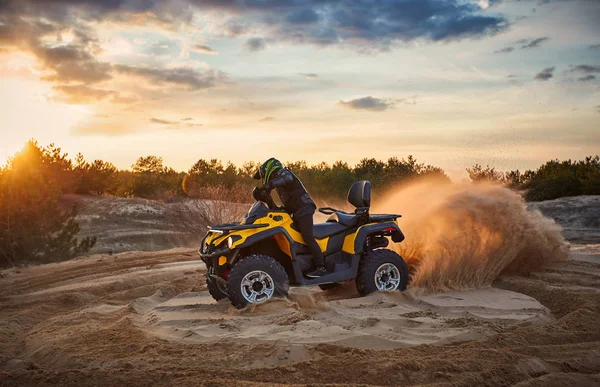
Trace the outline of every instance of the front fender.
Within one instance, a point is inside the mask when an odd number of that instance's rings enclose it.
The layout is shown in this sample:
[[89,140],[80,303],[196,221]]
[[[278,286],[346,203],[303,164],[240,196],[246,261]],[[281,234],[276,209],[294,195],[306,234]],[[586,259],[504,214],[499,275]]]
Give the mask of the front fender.
[[243,240],[239,243],[234,245],[236,249],[237,248],[242,248],[250,246],[262,240],[273,237],[278,234],[283,234],[290,244],[291,246],[294,242],[290,235],[284,227],[279,226],[279,227],[270,228],[270,229],[258,232],[248,236]]

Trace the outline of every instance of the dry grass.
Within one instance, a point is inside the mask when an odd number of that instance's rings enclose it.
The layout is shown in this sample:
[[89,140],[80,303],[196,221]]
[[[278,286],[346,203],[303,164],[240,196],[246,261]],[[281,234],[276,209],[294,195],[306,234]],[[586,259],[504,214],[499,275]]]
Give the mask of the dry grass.
[[211,225],[240,221],[249,208],[248,204],[233,203],[220,200],[210,200],[190,199],[177,203],[171,204],[168,209],[166,216],[169,222],[178,230],[186,232],[193,235],[204,235]]

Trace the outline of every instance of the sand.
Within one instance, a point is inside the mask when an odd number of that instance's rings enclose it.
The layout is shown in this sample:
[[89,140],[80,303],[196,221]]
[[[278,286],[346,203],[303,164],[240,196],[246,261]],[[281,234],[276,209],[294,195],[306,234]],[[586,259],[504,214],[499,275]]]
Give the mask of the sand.
[[216,343],[222,340],[232,340],[240,343],[262,341],[278,341],[291,344],[319,344],[326,343],[366,349],[388,349],[425,344],[438,345],[478,339],[494,333],[500,328],[517,324],[546,322],[553,320],[549,312],[535,299],[518,293],[492,288],[479,289],[425,296],[414,296],[408,293],[374,294],[364,298],[354,298],[329,301],[330,294],[311,289],[293,289],[289,300],[283,300],[257,306],[241,312],[233,310],[226,301],[216,304],[206,292],[185,293],[168,300],[156,296],[151,299],[157,304],[146,310],[138,325],[147,332],[168,340],[186,343]]
[[0,285],[0,385],[194,385],[288,383],[383,385],[395,384],[510,385],[593,385],[600,381],[600,251],[595,244],[575,248],[570,261],[557,263],[531,276],[501,276],[492,286],[441,293],[414,287],[404,293],[375,294],[360,299],[350,284],[323,293],[317,288],[293,289],[289,300],[280,300],[238,311],[224,301],[217,303],[208,296],[203,279],[204,269],[193,250],[173,250],[165,252],[98,255],[62,263],[1,271]]
[[[589,386],[600,385],[600,249],[597,218],[599,200],[595,197],[569,198],[528,207],[518,195],[498,186],[457,184],[450,187],[433,182],[417,182],[379,199],[380,212],[404,212],[400,223],[408,239],[398,248],[410,264],[412,282],[406,293],[378,293],[359,299],[352,282],[322,293],[318,288],[293,288],[288,298],[237,311],[225,300],[215,303],[206,291],[205,268],[194,249],[98,254],[65,262],[0,271],[0,386],[107,386],[328,385],[449,385]],[[147,201],[101,198],[91,200],[84,232],[100,232],[98,251],[114,252],[129,248],[160,249],[182,242],[173,236],[159,204]],[[560,225],[532,207],[551,215],[567,229],[563,235]]]

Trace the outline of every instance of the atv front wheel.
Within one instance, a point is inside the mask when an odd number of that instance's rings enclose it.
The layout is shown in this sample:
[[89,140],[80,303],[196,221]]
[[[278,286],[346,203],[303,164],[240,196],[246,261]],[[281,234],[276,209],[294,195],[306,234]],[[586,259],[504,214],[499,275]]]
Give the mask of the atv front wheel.
[[379,249],[364,254],[360,261],[356,283],[357,290],[362,297],[377,291],[384,291],[389,292],[397,290],[402,291],[406,289],[408,282],[408,272],[406,264],[400,255],[391,250],[385,249]]
[[206,279],[206,285],[210,295],[217,301],[228,297],[227,293],[219,285],[216,279],[209,277],[215,272],[212,268],[207,272]]
[[229,299],[234,306],[238,308],[242,308],[249,304],[256,304],[263,303],[274,297],[284,297],[288,295],[289,283],[287,274],[282,266],[271,257],[263,255],[251,255],[238,262],[232,269],[229,275],[227,289]]

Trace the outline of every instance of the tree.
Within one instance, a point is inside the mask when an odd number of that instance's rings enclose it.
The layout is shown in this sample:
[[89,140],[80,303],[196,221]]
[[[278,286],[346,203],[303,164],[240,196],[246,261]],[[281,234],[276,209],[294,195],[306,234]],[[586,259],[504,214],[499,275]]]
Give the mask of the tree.
[[52,147],[43,149],[33,140],[27,143],[24,149],[9,160],[8,164],[0,173],[0,266],[15,265],[28,262],[49,262],[68,259],[86,252],[95,244],[95,238],[86,238],[78,240],[79,225],[74,221],[77,211],[76,206],[67,211],[61,199],[64,187],[59,181],[66,166],[60,167],[60,163],[66,156]]
[[165,175],[169,174],[173,170],[163,166],[163,160],[161,157],[153,156],[148,156],[144,157],[139,157],[134,165],[132,165],[132,171],[134,175],[132,183],[132,187],[131,191],[134,196],[143,197],[154,197],[158,195],[166,189],[166,182]]
[[73,171],[75,175],[74,179],[77,183],[76,193],[81,194],[88,194],[103,195],[109,193],[115,193],[120,182],[117,169],[113,164],[100,160],[96,160],[90,164],[86,162],[82,154],[80,153],[76,155]]
[[534,201],[555,199],[560,197],[582,195],[582,194],[595,195],[600,194],[600,156],[589,156],[585,160],[573,162],[572,160],[561,161],[557,160],[549,161],[536,170],[522,186],[526,191],[525,196],[526,200]]
[[376,186],[383,182],[383,174],[385,167],[385,163],[379,160],[372,158],[369,159],[365,158],[358,163],[354,169],[354,173],[358,180],[369,180],[372,184]]
[[472,182],[478,183],[479,182],[504,182],[504,173],[496,171],[496,170],[488,165],[487,164],[485,168],[478,164],[476,164],[472,167],[466,169]]
[[86,172],[86,182],[87,184],[86,191],[93,194],[100,195],[108,193],[112,193],[116,190],[116,186],[118,183],[118,178],[117,169],[113,164],[100,160],[96,160],[90,164]]

